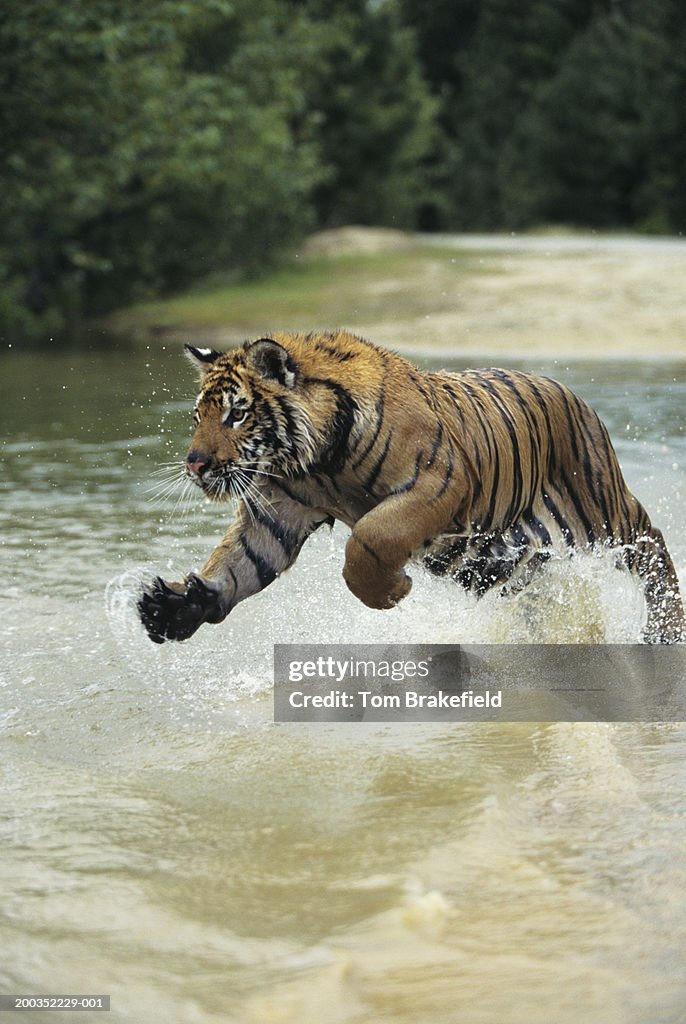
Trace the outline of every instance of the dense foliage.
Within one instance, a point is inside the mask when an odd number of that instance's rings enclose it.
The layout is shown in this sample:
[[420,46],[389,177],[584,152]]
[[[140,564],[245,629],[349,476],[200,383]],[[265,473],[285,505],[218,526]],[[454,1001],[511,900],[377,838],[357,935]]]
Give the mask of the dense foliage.
[[0,173],[0,320],[5,336],[43,338],[75,331],[81,320],[150,293],[173,290],[218,267],[240,273],[258,271],[310,228],[355,222],[446,230],[519,228],[548,222],[672,231],[686,228],[686,6],[675,0],[530,0],[197,0],[39,0],[5,0],[0,18],[0,122],[4,150]]

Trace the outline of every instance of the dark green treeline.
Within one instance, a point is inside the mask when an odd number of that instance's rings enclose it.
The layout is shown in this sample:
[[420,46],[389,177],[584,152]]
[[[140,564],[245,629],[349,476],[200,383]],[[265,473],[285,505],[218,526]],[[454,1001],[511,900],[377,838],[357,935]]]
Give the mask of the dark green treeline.
[[73,332],[83,320],[146,295],[177,289],[217,268],[240,274],[260,272],[308,230],[351,222],[437,230],[519,229],[548,223],[672,232],[686,229],[686,5],[676,0],[324,0],[5,0],[0,17],[0,121],[3,150],[0,168],[0,326],[4,338],[43,338]]

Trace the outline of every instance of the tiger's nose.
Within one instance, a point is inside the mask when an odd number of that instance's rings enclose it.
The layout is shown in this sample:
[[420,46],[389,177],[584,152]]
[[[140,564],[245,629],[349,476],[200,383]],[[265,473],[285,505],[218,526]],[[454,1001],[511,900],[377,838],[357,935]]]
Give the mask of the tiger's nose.
[[186,466],[187,472],[200,478],[212,467],[213,461],[211,457],[203,453],[196,450],[190,450],[186,459]]

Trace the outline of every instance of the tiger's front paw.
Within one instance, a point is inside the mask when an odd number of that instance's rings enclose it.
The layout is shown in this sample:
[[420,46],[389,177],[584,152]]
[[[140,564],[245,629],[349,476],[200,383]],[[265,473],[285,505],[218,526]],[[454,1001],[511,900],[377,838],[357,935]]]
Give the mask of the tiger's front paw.
[[412,580],[403,570],[390,577],[372,576],[361,579],[351,573],[348,569],[344,568],[344,578],[348,587],[357,598],[369,607],[378,610],[386,610],[394,607],[408,594],[412,586]]
[[141,594],[137,606],[141,620],[151,641],[160,644],[168,640],[182,641],[188,638],[204,623],[217,623],[223,620],[227,613],[222,606],[219,593],[198,575],[190,574],[184,583],[168,583],[158,577]]
[[400,602],[409,592],[413,582],[402,568],[395,569],[384,561],[371,544],[353,532],[346,545],[346,555],[343,571],[343,576],[348,587],[355,596],[370,608],[381,610],[390,609]]

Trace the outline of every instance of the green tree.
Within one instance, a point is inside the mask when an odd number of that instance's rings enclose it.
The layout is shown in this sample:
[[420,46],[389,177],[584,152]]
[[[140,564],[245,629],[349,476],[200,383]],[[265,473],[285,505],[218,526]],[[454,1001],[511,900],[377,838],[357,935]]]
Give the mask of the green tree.
[[121,304],[145,290],[175,287],[216,267],[253,267],[271,260],[277,248],[308,227],[309,194],[317,177],[316,153],[305,131],[297,136],[292,122],[303,119],[303,95],[299,85],[292,39],[275,0],[157,0],[146,5],[127,0],[46,0],[34,5],[8,0],[0,22],[0,124],[6,149],[0,173],[0,213],[4,227],[0,253],[0,314],[6,332],[42,334],[73,328],[81,317]]
[[540,88],[514,128],[501,167],[507,223],[513,227],[544,222],[582,224],[604,228],[635,223],[636,195],[644,172],[642,131],[637,103],[638,68],[635,30],[623,16],[610,15],[596,20],[569,46],[556,76]]
[[636,94],[642,129],[644,175],[637,190],[636,205],[639,223],[650,230],[684,232],[686,228],[686,9],[681,0],[651,0],[651,4],[636,4],[636,46],[640,59]]
[[310,0],[305,4],[311,28],[318,42],[315,61],[310,65],[308,93],[310,109],[317,125],[316,138],[326,177],[313,193],[319,224],[333,225],[351,222],[416,227],[427,186],[425,163],[435,143],[437,106],[422,75],[412,31],[402,25],[395,2],[371,4],[363,0]]
[[524,5],[514,0],[435,0],[430,9],[421,0],[402,0],[403,11],[418,35],[424,70],[441,102],[440,118],[443,134],[434,162],[435,189],[440,198],[435,215],[439,227],[489,229],[503,226],[506,220],[501,175],[501,157],[517,120],[539,85],[555,76],[561,55],[593,15],[594,0],[534,0]]
[[527,4],[503,0],[399,0],[404,18],[416,33],[424,73],[440,103],[439,120],[442,133],[432,156],[433,225],[446,229],[515,227],[549,220],[603,226],[641,226],[659,230],[683,230],[686,219],[686,13],[682,0],[532,0]]

